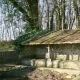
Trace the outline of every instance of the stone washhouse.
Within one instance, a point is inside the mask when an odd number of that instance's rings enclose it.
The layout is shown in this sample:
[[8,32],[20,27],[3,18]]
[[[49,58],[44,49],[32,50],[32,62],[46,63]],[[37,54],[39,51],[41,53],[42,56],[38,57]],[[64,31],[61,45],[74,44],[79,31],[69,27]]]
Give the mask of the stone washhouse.
[[80,67],[79,68],[80,64],[80,30],[63,30],[58,31],[55,31],[49,32],[45,34],[39,36],[35,38],[34,36],[29,39],[26,41],[25,41],[21,44],[22,46],[22,64],[24,64],[30,66],[46,67],[60,68],[64,68],[65,70],[65,68],[74,69],[79,69]]

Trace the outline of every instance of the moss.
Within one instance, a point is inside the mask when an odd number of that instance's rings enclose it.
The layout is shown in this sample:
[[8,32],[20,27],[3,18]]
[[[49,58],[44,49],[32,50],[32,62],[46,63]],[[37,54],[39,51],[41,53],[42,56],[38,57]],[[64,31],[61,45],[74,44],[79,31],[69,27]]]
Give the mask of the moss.
[[76,74],[74,74],[70,77],[75,78],[77,77]]

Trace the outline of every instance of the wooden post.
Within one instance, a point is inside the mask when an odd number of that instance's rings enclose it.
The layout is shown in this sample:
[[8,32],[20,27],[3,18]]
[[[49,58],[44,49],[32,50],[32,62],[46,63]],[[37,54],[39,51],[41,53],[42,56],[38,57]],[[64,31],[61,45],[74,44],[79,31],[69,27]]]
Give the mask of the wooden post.
[[50,45],[48,45],[48,50],[49,60],[50,58]]
[[51,56],[50,50],[50,46],[49,43],[47,48],[48,52],[46,54],[46,59],[50,59],[50,54]]
[[51,55],[50,47],[49,43],[47,49],[46,57],[47,61],[46,59],[46,67],[52,67]]

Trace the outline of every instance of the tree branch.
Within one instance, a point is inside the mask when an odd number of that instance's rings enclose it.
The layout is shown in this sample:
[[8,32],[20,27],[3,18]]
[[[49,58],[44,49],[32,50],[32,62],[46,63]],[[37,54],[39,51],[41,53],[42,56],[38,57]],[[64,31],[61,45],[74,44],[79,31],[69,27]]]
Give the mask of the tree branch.
[[9,0],[13,5],[13,6],[19,10],[19,11],[25,15],[26,19],[29,23],[33,23],[30,25],[33,26],[34,22],[34,20],[28,16],[27,12],[18,4],[19,3],[14,0]]

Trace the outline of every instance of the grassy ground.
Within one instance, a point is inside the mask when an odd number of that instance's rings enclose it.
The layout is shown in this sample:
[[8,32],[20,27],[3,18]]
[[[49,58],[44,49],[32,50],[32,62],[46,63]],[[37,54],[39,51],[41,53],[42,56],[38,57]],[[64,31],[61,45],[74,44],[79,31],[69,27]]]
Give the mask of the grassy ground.
[[0,51],[5,50],[13,50],[14,48],[14,46],[13,46],[11,41],[0,41]]

